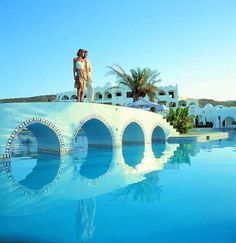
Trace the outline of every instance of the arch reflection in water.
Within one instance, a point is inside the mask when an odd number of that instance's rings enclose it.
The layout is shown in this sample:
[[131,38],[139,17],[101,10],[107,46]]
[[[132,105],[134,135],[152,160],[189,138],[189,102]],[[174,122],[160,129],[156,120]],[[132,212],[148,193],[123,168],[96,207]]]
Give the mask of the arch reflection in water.
[[160,158],[163,154],[164,150],[165,152],[166,147],[165,134],[162,128],[158,126],[153,130],[152,137],[152,150],[154,154],[155,158]]
[[111,165],[112,159],[112,149],[110,148],[104,148],[88,147],[87,154],[87,156],[78,164],[77,165],[77,170],[79,170],[80,175],[85,177],[89,179],[95,179],[103,175],[107,172]]
[[[111,165],[112,157],[112,137],[106,125],[97,119],[91,119],[86,122],[77,133],[74,154],[76,165],[76,170],[79,171],[79,174],[89,179],[95,179],[101,176],[107,172]],[[108,146],[98,146],[101,144],[105,144]]]
[[155,159],[156,158],[160,158],[162,156],[166,149],[166,142],[162,141],[155,141],[157,142],[153,142],[152,145],[152,150],[154,154]]
[[142,160],[144,156],[145,145],[144,144],[144,134],[142,129],[139,124],[135,123],[137,122],[131,122],[125,129],[123,133],[122,140],[122,151],[125,163],[130,166],[133,167],[137,166]]
[[[14,140],[11,150],[12,158],[10,162],[10,166],[11,172],[14,182],[18,183],[24,187],[33,190],[39,190],[49,183],[51,183],[56,176],[60,166],[61,161],[59,155],[59,150],[52,155],[41,153],[38,150],[38,140],[42,146],[42,141],[37,139],[31,129],[33,126],[33,131],[39,125],[34,123],[22,129],[17,135]],[[46,127],[45,125],[39,124],[41,126]],[[48,132],[51,129],[47,128]]]
[[36,157],[30,157],[12,158],[11,163],[11,173],[14,179],[14,181],[27,188],[33,190],[39,190],[53,181],[58,173],[61,162],[60,155],[52,155],[39,153]]

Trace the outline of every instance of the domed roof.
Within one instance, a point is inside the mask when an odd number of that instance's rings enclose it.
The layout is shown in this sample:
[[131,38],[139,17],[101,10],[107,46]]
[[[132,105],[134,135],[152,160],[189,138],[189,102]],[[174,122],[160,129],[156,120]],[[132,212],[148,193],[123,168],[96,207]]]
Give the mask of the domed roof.
[[204,109],[212,109],[213,107],[213,105],[209,103],[205,105]]

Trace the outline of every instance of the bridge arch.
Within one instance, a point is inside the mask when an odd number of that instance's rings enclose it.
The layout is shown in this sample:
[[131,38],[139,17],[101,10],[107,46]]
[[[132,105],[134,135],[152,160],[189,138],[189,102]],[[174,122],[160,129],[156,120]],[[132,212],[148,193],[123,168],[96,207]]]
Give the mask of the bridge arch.
[[166,139],[165,129],[162,127],[163,126],[159,124],[155,124],[152,129],[150,133],[151,139],[151,141],[165,141]]
[[23,122],[16,128],[14,130],[11,134],[8,140],[6,147],[6,154],[7,156],[11,156],[11,152],[13,143],[16,137],[22,130],[26,128],[33,133],[36,138],[39,152],[54,152],[58,153],[66,151],[65,150],[64,145],[64,141],[61,134],[59,130],[54,124],[44,118],[34,117]]
[[145,130],[141,123],[140,122],[136,120],[132,120],[132,121],[127,122],[124,126],[121,133],[121,138],[120,138],[122,145],[122,153],[124,160],[125,164],[131,168],[135,168],[138,164],[140,164],[143,158],[144,158],[145,144],[146,137],[145,134]]
[[[112,166],[112,152],[113,146],[115,142],[115,137],[112,129],[108,123],[101,117],[97,115],[93,115],[84,118],[78,125],[75,130],[71,142],[71,151],[75,151],[74,155],[78,157],[79,160],[84,161],[76,169],[81,178],[90,181],[101,179],[104,175],[105,176]],[[94,155],[99,156],[100,160],[98,161],[94,160]]]
[[53,186],[56,183],[60,180],[60,176],[62,172],[62,165],[64,162],[63,156],[57,155],[51,155],[39,154],[38,158],[30,158],[31,162],[27,166],[27,170],[23,173],[17,173],[19,170],[21,165],[17,162],[19,161],[14,161],[15,158],[11,158],[5,165],[5,169],[7,173],[8,178],[14,188],[19,191],[23,194],[29,196],[42,196],[47,194]]
[[137,120],[131,120],[133,121],[128,121],[123,127],[120,134],[120,139],[122,143],[126,143],[130,144],[135,143],[144,143],[145,145],[146,139],[146,135],[145,130],[142,124]]
[[105,146],[112,147],[115,143],[115,136],[113,131],[111,127],[107,121],[105,119],[98,115],[94,115],[86,117],[82,120],[81,120],[74,131],[71,142],[71,148],[73,151],[73,147],[77,137],[78,133],[82,130],[84,131],[87,137],[88,141],[88,145],[95,146]]

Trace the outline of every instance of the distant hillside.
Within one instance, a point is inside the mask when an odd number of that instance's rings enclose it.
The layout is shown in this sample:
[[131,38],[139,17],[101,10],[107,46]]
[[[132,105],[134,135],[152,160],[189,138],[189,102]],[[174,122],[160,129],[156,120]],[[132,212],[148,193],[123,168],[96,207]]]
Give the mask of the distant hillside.
[[226,107],[235,106],[236,106],[236,100],[224,101],[216,101],[212,99],[199,99],[199,105],[200,107],[204,107],[205,105],[209,103],[213,105],[214,106],[218,105],[222,105]]
[[19,103],[23,102],[21,103],[30,102],[51,102],[55,100],[56,96],[57,95],[42,95],[40,96],[28,97],[22,98],[18,98],[4,99],[0,99],[0,103]]

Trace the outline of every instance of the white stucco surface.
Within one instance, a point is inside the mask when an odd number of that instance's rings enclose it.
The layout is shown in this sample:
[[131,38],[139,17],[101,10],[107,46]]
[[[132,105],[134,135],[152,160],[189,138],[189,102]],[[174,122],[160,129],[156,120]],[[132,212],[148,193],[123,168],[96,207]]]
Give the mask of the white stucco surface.
[[[132,123],[137,124],[141,128],[144,135],[145,144],[150,144],[151,142],[153,132],[157,126],[163,130],[166,139],[172,136],[176,136],[179,134],[166,121],[160,114],[158,114],[138,109],[101,104],[81,103],[72,103],[56,102],[54,103],[22,103],[0,104],[0,116],[1,120],[0,129],[0,141],[1,145],[0,150],[0,155],[2,156],[10,153],[10,148],[15,136],[25,127],[33,127],[38,139],[40,136],[40,145],[42,149],[47,149],[47,147],[54,149],[57,142],[60,142],[60,150],[64,152],[71,150],[76,134],[78,130],[93,120],[94,126],[89,126],[90,138],[97,137],[91,142],[97,145],[111,145],[115,147],[121,146],[123,133],[127,127]],[[54,132],[58,140],[54,142],[45,137],[45,128]],[[104,138],[104,128],[109,131],[111,139],[106,135]],[[46,135],[50,136],[49,131]]]

